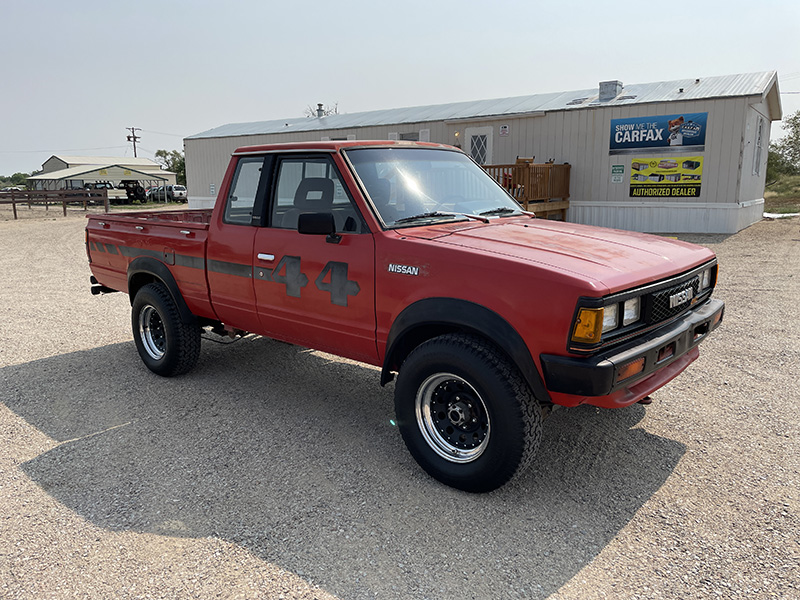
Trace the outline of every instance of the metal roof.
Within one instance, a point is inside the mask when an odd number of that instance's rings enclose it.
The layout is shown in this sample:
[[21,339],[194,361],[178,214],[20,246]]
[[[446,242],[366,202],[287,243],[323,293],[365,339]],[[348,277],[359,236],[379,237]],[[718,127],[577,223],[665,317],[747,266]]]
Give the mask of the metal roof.
[[[746,96],[765,96],[777,83],[777,71],[764,72],[626,85],[613,100],[599,101],[599,88],[566,92],[402,108],[314,117],[283,119],[259,122],[227,124],[185,138],[195,139],[328,130],[387,125],[522,115],[533,113],[660,102]],[[776,88],[777,118],[780,119],[780,102]]]
[[115,157],[78,156],[53,155],[49,160],[56,158],[69,165],[69,167],[83,165],[96,165],[109,164],[131,166],[140,168],[145,167],[154,167],[160,169],[161,165],[149,158]]
[[28,177],[27,180],[60,181],[79,179],[98,179],[106,181],[129,179],[166,180],[163,174],[167,173],[173,174],[163,170],[157,173],[153,171],[144,171],[132,169],[126,165],[110,164],[94,164],[92,165],[81,165]]

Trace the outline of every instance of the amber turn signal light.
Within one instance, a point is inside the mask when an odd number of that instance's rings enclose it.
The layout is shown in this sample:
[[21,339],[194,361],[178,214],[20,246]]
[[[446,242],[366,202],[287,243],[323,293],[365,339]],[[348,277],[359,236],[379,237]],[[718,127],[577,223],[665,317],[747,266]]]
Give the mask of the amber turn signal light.
[[644,370],[645,362],[644,356],[640,358],[627,363],[620,367],[617,372],[617,381],[622,381],[640,373]]
[[573,331],[571,341],[576,342],[592,344],[599,342],[601,337],[603,322],[603,308],[580,308]]

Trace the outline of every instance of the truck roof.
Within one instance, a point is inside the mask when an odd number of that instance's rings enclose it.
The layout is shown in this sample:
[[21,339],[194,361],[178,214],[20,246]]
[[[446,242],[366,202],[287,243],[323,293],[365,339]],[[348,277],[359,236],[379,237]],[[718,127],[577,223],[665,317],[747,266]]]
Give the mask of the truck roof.
[[436,148],[461,152],[461,150],[452,146],[436,143],[399,140],[344,140],[336,141],[289,142],[238,147],[232,155],[241,155],[271,152],[302,151],[314,151],[312,150],[335,152],[345,148],[382,147],[417,147]]

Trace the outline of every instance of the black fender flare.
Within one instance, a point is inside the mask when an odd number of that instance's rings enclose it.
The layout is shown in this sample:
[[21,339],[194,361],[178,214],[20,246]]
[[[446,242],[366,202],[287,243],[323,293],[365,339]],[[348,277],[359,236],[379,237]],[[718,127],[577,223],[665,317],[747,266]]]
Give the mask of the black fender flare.
[[381,386],[394,379],[392,371],[397,371],[408,354],[421,343],[436,336],[455,331],[475,334],[494,344],[515,364],[530,386],[539,403],[550,403],[551,398],[527,346],[522,337],[505,319],[495,312],[483,306],[466,300],[442,297],[420,300],[406,307],[394,321],[389,333],[381,375]]
[[150,256],[140,256],[130,262],[127,273],[129,298],[132,305],[138,289],[154,280],[158,280],[166,287],[173,299],[179,311],[182,320],[186,325],[195,322],[195,317],[184,300],[177,283],[173,275],[164,263]]

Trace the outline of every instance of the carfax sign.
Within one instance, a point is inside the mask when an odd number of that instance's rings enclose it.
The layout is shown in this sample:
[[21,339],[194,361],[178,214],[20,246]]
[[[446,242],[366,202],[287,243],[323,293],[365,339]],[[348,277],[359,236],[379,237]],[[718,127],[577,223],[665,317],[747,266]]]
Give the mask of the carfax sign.
[[610,154],[619,154],[634,153],[656,149],[671,151],[704,151],[708,113],[685,113],[674,115],[663,115],[611,120],[610,145]]
[[630,197],[699,197],[701,188],[703,165],[703,156],[681,157],[663,156],[656,158],[635,158],[631,159]]

